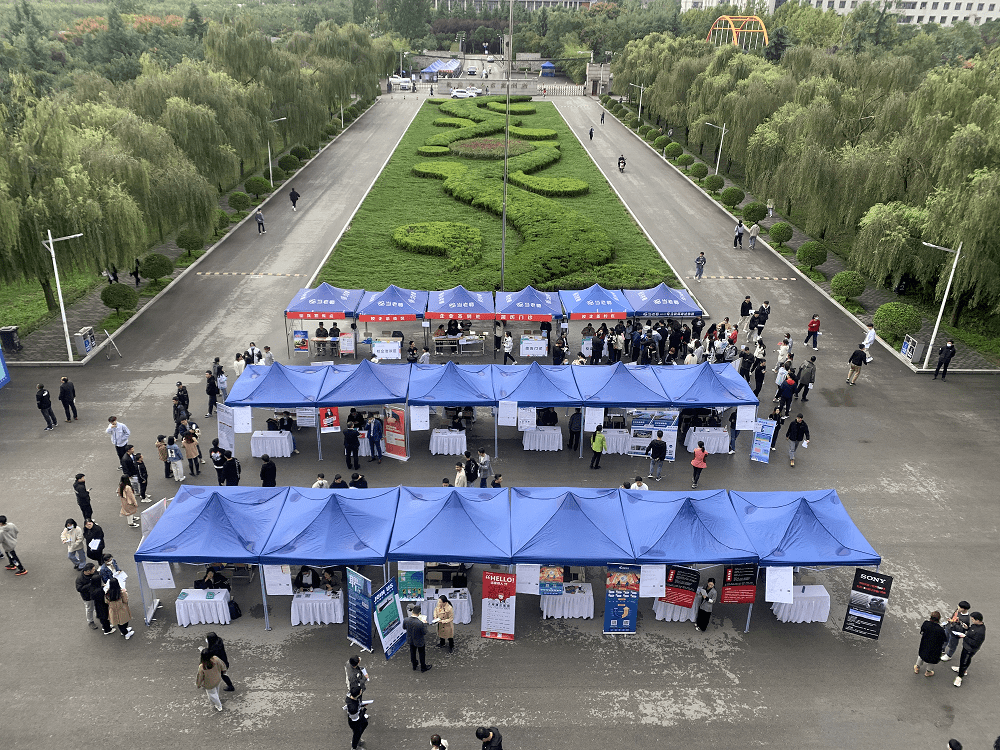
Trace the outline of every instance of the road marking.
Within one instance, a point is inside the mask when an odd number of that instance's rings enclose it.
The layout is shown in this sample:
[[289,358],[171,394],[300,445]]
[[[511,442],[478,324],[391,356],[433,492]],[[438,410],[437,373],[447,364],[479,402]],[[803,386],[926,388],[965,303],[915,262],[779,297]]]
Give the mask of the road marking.
[[265,276],[278,277],[302,277],[307,274],[293,273],[268,273],[246,272],[197,272],[196,275],[203,276],[250,276],[260,278]]
[[[747,280],[790,281],[797,281],[797,279],[793,277],[761,277],[739,276],[718,276],[704,275],[703,279],[728,280]],[[695,276],[690,276],[687,278],[695,279]]]

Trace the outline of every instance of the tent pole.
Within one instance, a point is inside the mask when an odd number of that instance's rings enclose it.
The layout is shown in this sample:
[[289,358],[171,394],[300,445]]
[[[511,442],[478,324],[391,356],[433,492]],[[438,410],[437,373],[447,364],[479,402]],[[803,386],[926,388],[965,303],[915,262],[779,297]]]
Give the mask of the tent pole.
[[287,312],[284,321],[284,326],[286,342],[286,350],[289,361],[292,361],[291,348],[291,344],[289,336]]
[[264,570],[263,565],[258,565],[261,591],[262,595],[262,601],[265,623],[265,630],[270,632],[271,628],[269,621],[264,574]]
[[314,410],[316,413],[316,434],[317,440],[318,460],[323,461],[322,449],[321,442],[321,427],[319,415],[319,410],[318,408]]
[[494,432],[495,442],[494,457],[499,457],[498,450],[498,415],[499,407],[497,407],[497,413],[494,418]]
[[149,626],[151,620],[147,615],[147,611],[143,589],[142,581],[144,577],[143,562],[137,562],[137,572],[141,602],[143,610],[144,621],[147,627]]
[[750,622],[753,607],[753,603],[750,603],[748,611],[748,615],[744,632],[747,633],[749,632]]

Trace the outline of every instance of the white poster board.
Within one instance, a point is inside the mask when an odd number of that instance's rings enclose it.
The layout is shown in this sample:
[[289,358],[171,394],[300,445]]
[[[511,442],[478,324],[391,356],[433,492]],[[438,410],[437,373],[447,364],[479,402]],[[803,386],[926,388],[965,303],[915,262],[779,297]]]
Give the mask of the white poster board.
[[169,562],[143,562],[142,564],[147,583],[151,589],[174,589],[176,587]]
[[217,405],[217,422],[219,443],[221,448],[235,452],[234,408],[221,403]]
[[312,407],[296,407],[296,423],[298,427],[315,427],[316,423],[316,408]]
[[544,336],[528,335],[522,335],[520,338],[520,356],[525,357],[545,357],[548,353],[548,341]]
[[666,570],[666,564],[655,564],[651,565],[641,565],[639,595],[641,597],[665,597]]
[[341,354],[353,354],[355,351],[355,345],[353,333],[349,332],[342,332],[339,338],[339,349]]
[[497,421],[498,426],[515,426],[517,423],[517,401],[508,401],[500,400]]
[[592,342],[592,337],[588,336],[583,337],[579,351],[588,358],[592,356],[593,351]]
[[757,406],[738,406],[736,414],[736,430],[753,430],[756,422],[756,416]]
[[517,425],[519,431],[534,430],[536,426],[537,414],[537,409],[533,407],[517,407]]
[[591,432],[595,431],[598,425],[603,425],[605,413],[604,408],[584,407],[584,432]]
[[233,407],[233,424],[235,433],[253,433],[252,422],[252,407]]
[[261,565],[261,572],[265,582],[265,588],[267,595],[293,595],[294,593],[289,565]]
[[540,568],[540,564],[516,564],[516,593],[532,594],[539,595]]
[[401,359],[402,342],[398,341],[388,341],[374,340],[372,343],[372,354],[381,359]]
[[410,427],[411,431],[426,431],[430,429],[429,416],[429,406],[425,405],[414,405],[410,407]]
[[766,575],[765,602],[793,603],[793,567],[766,567]]

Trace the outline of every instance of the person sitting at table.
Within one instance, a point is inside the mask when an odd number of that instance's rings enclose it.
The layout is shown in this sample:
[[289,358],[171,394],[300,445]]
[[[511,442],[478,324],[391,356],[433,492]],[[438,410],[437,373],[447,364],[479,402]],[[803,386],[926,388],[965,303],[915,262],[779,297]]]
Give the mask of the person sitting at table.
[[454,319],[448,321],[446,333],[447,337],[457,337],[460,335],[460,331],[458,321]]
[[722,423],[721,419],[718,413],[713,410],[710,416],[708,417],[707,426],[712,427],[721,427]]
[[451,424],[450,429],[460,431],[465,431],[465,428],[460,411],[456,413],[452,420]]
[[325,339],[329,338],[329,332],[324,325],[324,321],[320,321],[319,325],[314,333],[314,338],[317,339],[316,344],[316,348],[317,354],[326,354],[326,341],[321,339]]
[[582,352],[578,352],[576,359],[571,363],[574,365],[587,365],[587,359]]
[[356,411],[355,407],[351,407],[346,422],[346,426],[362,430],[365,422],[363,415]]
[[333,593],[337,593],[339,590],[339,582],[334,569],[329,567],[322,570],[320,581],[320,587],[324,590]]
[[444,324],[440,324],[433,334],[433,338],[442,338],[446,336],[446,333]]
[[559,421],[557,412],[554,407],[547,407],[543,413],[543,426],[557,426]]
[[320,586],[320,575],[314,570],[307,566],[302,566],[295,578],[293,584],[295,590],[302,592],[310,592]]
[[229,580],[219,572],[217,572],[213,566],[209,566],[203,578],[195,582],[195,588],[202,589],[211,589],[216,590],[220,589],[231,590]]
[[341,474],[336,474],[336,475],[333,481],[330,485],[330,489],[348,489],[349,485],[343,478]]
[[336,323],[333,323],[332,327],[329,331],[329,336],[331,340],[331,347],[332,351],[336,351],[335,347],[339,347],[339,340],[341,332]]

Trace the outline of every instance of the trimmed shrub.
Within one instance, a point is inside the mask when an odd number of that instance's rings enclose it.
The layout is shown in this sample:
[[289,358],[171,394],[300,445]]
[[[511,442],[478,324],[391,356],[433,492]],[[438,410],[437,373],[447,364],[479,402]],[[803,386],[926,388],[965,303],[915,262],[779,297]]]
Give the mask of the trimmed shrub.
[[724,178],[717,174],[713,174],[705,178],[703,185],[707,191],[714,193],[719,191],[725,185]]
[[291,154],[287,154],[279,158],[278,165],[282,170],[289,173],[294,172],[301,167],[301,162],[297,157]]
[[724,189],[720,196],[720,200],[727,208],[733,208],[743,201],[745,197],[745,192],[735,186],[731,186]]
[[811,270],[816,266],[821,265],[827,261],[827,250],[824,244],[818,241],[807,241],[801,245],[796,254],[797,260],[805,265]]
[[332,138],[339,134],[341,130],[340,122],[335,120],[328,124],[324,127],[324,131],[326,135]]
[[640,136],[645,136],[649,131],[655,129],[651,125],[645,124],[639,127],[637,131]]
[[776,242],[778,247],[782,246],[786,242],[792,238],[793,234],[792,226],[786,222],[777,222],[769,229],[769,236]]
[[664,156],[668,159],[675,159],[683,154],[683,147],[678,143],[672,142],[664,147]]
[[276,167],[272,166],[270,171],[268,173],[269,178],[275,181],[282,181],[286,179],[289,175],[280,167]]
[[203,249],[205,244],[204,236],[198,232],[188,228],[184,228],[177,236],[175,241],[178,247],[185,251],[190,255]]
[[236,191],[229,195],[228,200],[229,206],[235,210],[243,212],[249,210],[252,204],[251,198],[246,192]]
[[746,224],[751,226],[755,223],[759,223],[767,214],[767,210],[765,204],[760,202],[752,202],[745,205],[742,210],[742,216]]
[[345,120],[349,121],[353,121],[359,117],[360,113],[359,109],[354,104],[344,109]]
[[683,169],[685,169],[695,163],[695,159],[693,155],[687,154],[683,154],[677,157],[674,161],[675,164]]
[[[457,155],[468,158],[481,159],[503,159],[505,150],[504,138],[490,137],[457,141],[449,145],[450,150]],[[532,143],[511,138],[507,146],[509,156],[515,156],[522,155],[536,148]]]
[[643,137],[645,141],[652,143],[659,135],[659,131],[654,128],[650,128]]
[[835,296],[839,296],[848,299],[854,298],[859,296],[865,291],[866,285],[866,281],[863,275],[856,271],[846,270],[838,273],[831,279],[831,290]]
[[521,171],[509,173],[509,182],[528,191],[550,197],[577,196],[589,193],[589,184],[582,180],[571,178],[552,178],[541,176],[528,175]]
[[640,124],[640,120],[637,116],[633,116],[628,120],[627,125],[631,130],[637,130]]
[[422,156],[431,157],[446,156],[451,153],[451,149],[446,146],[420,146],[417,150],[418,154]]
[[468,119],[457,117],[445,117],[441,118],[438,118],[433,121],[433,125],[441,127],[456,127],[454,128],[470,127],[475,125],[474,121]]
[[699,162],[692,165],[688,171],[689,175],[696,179],[700,180],[706,177],[708,173],[708,167],[703,163]]
[[222,234],[227,230],[231,221],[230,215],[222,209],[217,209],[215,227],[217,234]]
[[158,253],[150,253],[143,258],[140,262],[140,276],[148,280],[155,282],[168,275],[173,271],[174,265],[173,261],[166,256]]
[[101,299],[104,305],[115,310],[116,314],[122,309],[133,310],[137,307],[139,298],[138,292],[130,285],[118,283],[109,285],[104,287],[101,293]]
[[603,105],[607,105],[607,104],[611,99],[610,95],[605,94],[600,96],[600,101]]
[[[510,110],[511,115],[529,115],[537,113],[537,109],[534,104],[526,103],[518,103],[520,104],[511,103]],[[503,114],[507,112],[506,101],[486,101],[486,108],[491,111]]]
[[653,141],[653,145],[656,149],[661,151],[667,147],[667,145],[671,143],[670,137],[664,134],[665,135],[660,135]]
[[891,342],[897,342],[902,340],[906,334],[916,333],[922,325],[922,319],[920,313],[911,305],[893,300],[878,307],[873,318],[873,325],[881,337]]
[[393,242],[405,250],[427,255],[445,256],[449,258],[451,269],[456,270],[475,265],[481,258],[482,243],[481,232],[477,229],[463,223],[451,222],[424,222],[401,226],[395,229],[392,235]]
[[297,158],[302,162],[306,161],[312,157],[312,150],[302,145],[297,145],[291,148],[289,153]]
[[510,135],[524,140],[554,140],[558,138],[558,133],[553,130],[545,128],[527,128],[511,125],[510,130]]
[[270,183],[267,179],[261,176],[254,176],[247,179],[244,184],[244,187],[247,192],[251,193],[258,199],[263,195],[269,194],[272,190]]

